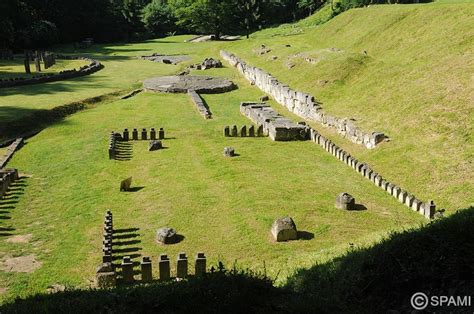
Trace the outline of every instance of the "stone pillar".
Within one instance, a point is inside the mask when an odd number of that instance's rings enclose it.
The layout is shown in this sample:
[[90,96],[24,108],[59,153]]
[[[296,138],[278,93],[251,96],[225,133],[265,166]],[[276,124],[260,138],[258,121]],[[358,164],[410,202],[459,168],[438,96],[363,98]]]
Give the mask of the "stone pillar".
[[150,133],[150,140],[156,140],[156,132],[155,128],[151,128]]
[[434,201],[430,200],[428,202],[423,204],[424,213],[425,217],[430,219],[433,218],[436,210],[436,205],[435,207]]
[[202,275],[206,273],[206,258],[204,253],[200,252],[198,253],[197,254],[195,260],[195,275],[198,276]]
[[187,257],[185,253],[179,253],[177,260],[177,278],[183,278],[187,277],[188,273],[188,261]]
[[229,137],[230,135],[230,130],[229,126],[225,126],[224,129],[224,135],[225,137]]
[[162,280],[169,280],[170,278],[170,261],[166,254],[161,254],[163,255],[160,255],[158,263],[159,269],[159,279]]
[[236,124],[235,126],[234,124],[232,128],[231,135],[232,137],[236,137],[238,136],[238,132]]
[[111,262],[104,262],[97,268],[96,275],[96,285],[100,288],[107,288],[114,287],[116,284],[116,275],[113,266]]
[[133,264],[129,256],[124,256],[121,264],[123,281],[126,283],[132,283],[134,282],[133,269]]
[[247,135],[247,129],[246,125],[245,125],[241,127],[240,134],[241,137],[246,137]]
[[141,263],[141,278],[142,282],[151,282],[153,278],[152,275],[152,263],[150,257],[143,257]]
[[165,138],[165,132],[163,128],[160,128],[159,131],[159,140],[161,140]]
[[126,127],[126,129],[124,129],[123,134],[123,140],[125,141],[129,141],[129,131]]
[[259,125],[257,129],[257,136],[260,137],[264,136],[263,127],[263,125]]
[[135,127],[132,132],[132,139],[134,140],[138,140],[138,131]]
[[146,128],[143,128],[141,134],[141,139],[143,140],[147,140],[147,132]]
[[249,127],[248,132],[248,136],[250,137],[254,137],[255,135],[255,128],[253,125]]

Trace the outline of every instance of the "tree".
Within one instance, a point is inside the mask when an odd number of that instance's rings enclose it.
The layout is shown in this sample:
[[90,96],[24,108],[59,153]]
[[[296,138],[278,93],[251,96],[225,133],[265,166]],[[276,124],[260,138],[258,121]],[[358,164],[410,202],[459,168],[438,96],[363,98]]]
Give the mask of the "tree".
[[232,32],[236,30],[237,18],[235,1],[231,0],[173,0],[170,3],[177,20],[177,25],[187,30],[194,31],[204,34],[213,34],[218,40],[223,33]]
[[146,30],[154,35],[162,35],[176,30],[175,21],[171,8],[167,5],[166,1],[162,0],[154,0],[144,7],[142,11],[142,17],[141,19],[144,24]]
[[264,3],[264,0],[238,0],[239,15],[242,19],[242,25],[245,30],[247,39],[249,38],[249,34],[251,29],[255,29],[258,25],[261,15],[261,8]]
[[[310,16],[318,9],[324,4],[324,0],[298,0],[298,6],[299,8],[304,10],[308,10],[308,16]],[[329,0],[331,1],[333,0]]]

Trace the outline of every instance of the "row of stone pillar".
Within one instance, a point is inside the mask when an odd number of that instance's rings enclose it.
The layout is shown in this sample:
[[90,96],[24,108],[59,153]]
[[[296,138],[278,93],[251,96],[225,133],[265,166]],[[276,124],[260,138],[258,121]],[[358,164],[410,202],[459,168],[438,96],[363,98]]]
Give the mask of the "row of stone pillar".
[[112,256],[113,250],[112,252],[113,230],[113,216],[112,212],[108,209],[104,218],[103,233],[103,244],[102,249],[103,253],[102,258],[103,263],[112,263]]
[[165,138],[165,133],[164,128],[160,128],[157,135],[155,128],[151,128],[150,131],[149,136],[148,138],[148,133],[146,128],[143,128],[139,138],[139,134],[138,129],[134,128],[131,133],[128,129],[124,129],[122,139],[123,141],[136,140],[140,140],[138,139],[145,140],[157,140],[157,139],[161,140]]
[[0,197],[1,199],[5,195],[9,188],[10,184],[19,179],[19,174],[17,169],[0,169]]
[[311,140],[322,147],[328,152],[355,170],[360,174],[391,195],[404,205],[421,214],[430,219],[434,217],[436,210],[436,206],[433,201],[423,202],[405,190],[386,180],[383,177],[373,170],[365,163],[359,161],[331,141],[320,134],[315,130],[311,128]]
[[[171,263],[169,257],[165,254],[161,254],[158,260],[158,280],[171,280]],[[120,266],[122,270],[122,279],[124,283],[131,283],[135,282],[133,263],[129,256],[124,256]],[[150,257],[143,257],[140,264],[141,282],[149,282],[153,280],[152,262]],[[176,267],[176,278],[184,278],[188,277],[188,258],[185,253],[179,253],[177,258]],[[207,259],[204,253],[198,252],[194,260],[194,275],[199,276],[206,273],[206,269]]]
[[113,131],[110,133],[109,140],[109,147],[108,145],[109,158],[110,160],[115,159],[117,151],[117,141],[121,140],[121,138],[122,138],[120,134]]
[[257,131],[256,133],[255,130],[255,126],[251,126],[247,129],[246,125],[242,126],[239,131],[236,125],[231,126],[233,127],[225,126],[224,129],[224,136],[227,137],[256,137],[254,136],[260,137],[264,136],[264,134],[263,125],[258,126]]

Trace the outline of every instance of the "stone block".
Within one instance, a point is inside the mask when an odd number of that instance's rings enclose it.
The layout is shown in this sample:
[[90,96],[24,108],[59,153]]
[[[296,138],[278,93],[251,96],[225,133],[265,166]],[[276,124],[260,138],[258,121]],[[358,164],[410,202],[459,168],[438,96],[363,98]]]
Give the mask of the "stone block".
[[292,218],[290,217],[282,217],[274,221],[271,228],[271,232],[273,236],[275,241],[279,242],[292,240],[296,240],[297,238],[297,229],[295,224]]
[[422,203],[421,201],[415,198],[414,197],[412,204],[411,209],[417,212],[420,212],[421,211],[421,207]]
[[162,227],[157,230],[156,235],[156,240],[158,243],[165,244],[171,244],[176,242],[177,238],[177,233],[175,229],[173,228],[166,227]]
[[233,137],[237,137],[238,135],[238,130],[236,125],[233,125],[231,131],[231,136]]
[[151,128],[150,133],[150,140],[156,140],[156,132],[155,128]]
[[138,131],[135,127],[132,132],[132,140],[138,140]]
[[121,264],[122,272],[123,283],[132,283],[134,282],[133,269],[133,262],[132,262],[130,257],[128,256],[124,256]]
[[170,275],[170,261],[167,255],[165,254],[161,254],[159,258],[158,264],[159,270],[159,279],[162,280],[169,280],[171,276]]
[[159,134],[158,138],[159,140],[163,140],[165,137],[165,133],[164,128],[160,128],[159,130]]
[[407,195],[406,199],[405,200],[405,205],[409,207],[410,208],[412,208],[412,205],[415,198],[413,195]]
[[206,272],[206,268],[207,260],[205,254],[201,252],[198,252],[195,259],[195,275],[198,276],[204,275]]
[[349,194],[344,192],[344,193],[339,194],[336,198],[336,205],[335,203],[336,208],[346,210],[354,210],[355,208],[355,201],[354,197]]
[[229,126],[225,126],[224,129],[224,135],[225,137],[229,137],[230,135],[230,130]]
[[258,137],[262,137],[264,136],[264,132],[263,125],[259,125],[257,129],[257,135]]
[[434,202],[435,201],[430,200],[429,201],[423,204],[424,215],[425,217],[430,219],[434,217],[436,210],[436,206]]
[[406,199],[408,195],[408,194],[405,190],[401,190],[401,192],[399,194],[398,198],[399,202],[402,202],[400,203],[405,204]]
[[124,141],[129,141],[129,131],[128,129],[124,129],[123,133],[123,137],[122,137]]
[[227,157],[231,157],[235,156],[235,151],[233,147],[225,147],[224,150],[224,156]]
[[188,275],[188,259],[185,253],[180,253],[178,254],[177,263],[177,271],[176,269],[177,278],[186,278]]
[[132,179],[132,177],[129,177],[122,181],[121,182],[120,187],[120,191],[130,191],[131,187]]
[[145,257],[145,255],[142,259],[140,266],[141,266],[141,281],[144,282],[151,282],[153,278],[152,273],[152,262],[150,258],[151,257]]
[[149,149],[147,150],[151,151],[155,151],[163,148],[162,142],[159,140],[153,140],[149,142]]
[[114,270],[113,266],[111,262],[104,262],[97,268],[96,275],[96,286],[100,288],[108,288],[115,287],[116,285],[116,274]]
[[141,139],[143,140],[147,140],[147,132],[146,128],[143,128],[141,132]]

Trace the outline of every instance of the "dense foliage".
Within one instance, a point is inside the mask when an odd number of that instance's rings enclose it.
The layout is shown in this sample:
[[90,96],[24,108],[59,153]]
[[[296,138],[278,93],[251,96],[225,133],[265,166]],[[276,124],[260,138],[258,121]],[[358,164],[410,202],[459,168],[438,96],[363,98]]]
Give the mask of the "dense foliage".
[[272,25],[293,21],[311,14],[329,2],[335,15],[350,8],[379,3],[395,3],[415,2],[415,0],[47,0],[1,0],[0,5],[0,48],[12,48],[16,49],[48,47],[56,43],[77,42],[89,37],[99,42],[107,42],[123,40],[127,41],[155,36],[161,36],[171,33],[185,33],[214,34],[218,39],[221,34],[239,34],[244,33],[248,36],[250,32]]

